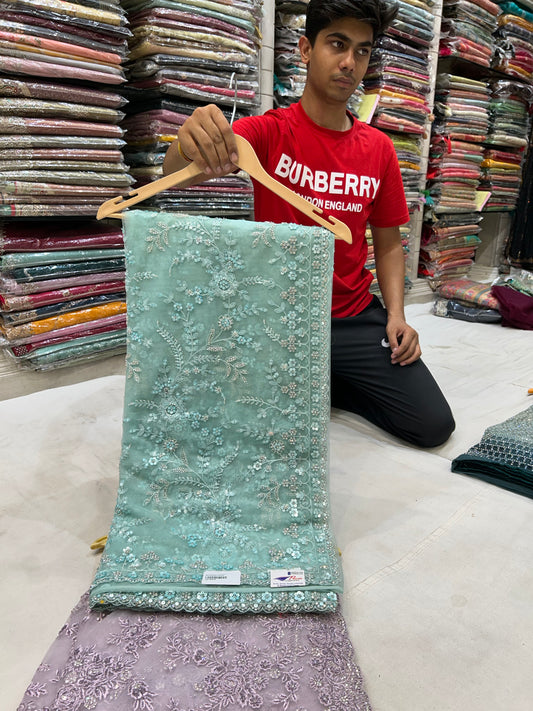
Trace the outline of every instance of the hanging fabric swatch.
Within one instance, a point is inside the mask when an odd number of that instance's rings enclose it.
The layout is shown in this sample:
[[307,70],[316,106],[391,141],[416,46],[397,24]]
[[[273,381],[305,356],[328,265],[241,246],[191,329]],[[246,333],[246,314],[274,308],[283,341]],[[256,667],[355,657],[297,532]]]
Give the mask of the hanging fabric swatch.
[[128,335],[127,375],[119,494],[109,537],[91,592],[91,606],[210,612],[322,611],[335,609],[342,584],[338,555],[329,525],[328,474],[329,370],[329,337],[333,236],[321,228],[192,217],[137,211],[124,213],[127,265]]

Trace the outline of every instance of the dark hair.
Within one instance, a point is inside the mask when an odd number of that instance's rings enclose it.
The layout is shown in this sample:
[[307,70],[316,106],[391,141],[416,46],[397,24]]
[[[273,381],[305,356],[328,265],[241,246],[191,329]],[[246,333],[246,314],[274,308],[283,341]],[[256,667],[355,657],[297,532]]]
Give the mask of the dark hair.
[[313,46],[319,32],[328,26],[334,21],[342,18],[349,17],[367,23],[372,26],[374,39],[385,31],[395,18],[400,7],[395,3],[384,0],[310,0],[307,9],[306,18],[305,35]]

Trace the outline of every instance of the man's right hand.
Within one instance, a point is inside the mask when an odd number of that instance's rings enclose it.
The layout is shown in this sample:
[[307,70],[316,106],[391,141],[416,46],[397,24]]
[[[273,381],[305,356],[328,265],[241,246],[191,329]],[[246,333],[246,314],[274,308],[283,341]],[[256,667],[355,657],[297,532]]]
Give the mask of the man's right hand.
[[178,141],[184,155],[199,166],[205,175],[211,177],[223,175],[235,170],[235,163],[238,159],[238,153],[234,134],[230,125],[223,113],[216,105],[212,104],[197,108],[179,129],[178,140],[171,144],[166,154],[163,166],[165,175],[173,172],[185,166],[187,162],[180,154],[178,147]]

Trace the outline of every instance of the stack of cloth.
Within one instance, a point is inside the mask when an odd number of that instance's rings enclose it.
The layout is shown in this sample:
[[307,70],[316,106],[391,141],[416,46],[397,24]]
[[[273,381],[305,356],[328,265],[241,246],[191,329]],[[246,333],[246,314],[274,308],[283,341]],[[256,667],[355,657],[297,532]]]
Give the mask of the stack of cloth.
[[[295,1],[289,0],[276,0],[274,60],[274,103],[276,107],[285,107],[299,100],[303,92],[307,75],[307,70],[301,59],[298,43],[305,31],[306,11],[308,0]],[[362,84],[361,84],[349,100],[348,109],[358,117],[364,93]]]
[[502,316],[500,312],[500,304],[493,292],[491,285],[464,278],[445,282],[436,288],[436,294],[433,306],[433,313],[438,316],[456,319],[471,322],[492,324],[502,322]]
[[301,59],[298,44],[299,38],[304,34],[307,2],[287,2],[276,0],[275,27],[274,64],[274,101],[276,106],[281,107],[287,106],[299,100],[303,92],[307,75],[306,68]]
[[479,189],[492,193],[484,208],[486,210],[502,211],[515,209],[522,181],[522,172],[531,125],[530,110],[533,103],[533,86],[515,81],[498,80],[491,82],[491,100],[489,106],[489,130],[482,165],[482,175]]
[[126,102],[117,90],[125,80],[122,64],[126,54],[128,31],[124,12],[117,0],[107,0],[96,5],[90,0],[59,3],[55,0],[4,0],[0,13],[0,215],[26,217],[96,215],[99,204],[108,197],[128,191],[132,181],[122,157],[123,131],[118,124],[125,114],[120,110]]
[[439,57],[451,57],[463,59],[485,67],[491,67],[494,43],[493,34],[498,26],[498,17],[501,11],[500,7],[490,0],[444,0],[439,51]]
[[430,287],[435,290],[442,284],[448,281],[466,277],[472,266],[476,250],[481,241],[478,235],[481,231],[481,224],[482,218],[479,212],[451,214],[433,215],[433,219],[429,220],[429,213],[426,212],[422,231],[418,273],[420,277],[425,277]]
[[454,459],[451,464],[452,471],[477,478],[521,495],[533,497],[533,405],[501,423],[488,427],[483,434],[481,440],[467,451]]
[[[431,88],[430,73],[430,45],[434,35],[434,17],[431,3],[424,0],[399,1],[399,11],[396,18],[383,36],[377,38],[363,83],[366,97],[375,97],[378,101],[369,123],[387,134],[393,142],[399,162],[404,189],[411,218],[418,214],[425,185],[425,175],[422,169],[423,141],[429,131],[431,112],[429,97]],[[402,240],[406,259],[415,236],[411,233],[416,220],[411,219],[409,225],[403,229]],[[410,287],[410,280],[406,277],[406,287]],[[372,270],[374,265],[371,261],[369,266]]]
[[435,133],[430,142],[426,192],[428,209],[435,214],[476,211],[478,195],[477,191],[481,177],[481,164],[483,160],[483,145],[460,140],[450,139],[445,136]]
[[509,75],[530,83],[533,81],[533,6],[529,4],[528,9],[522,7],[525,3],[517,3],[510,1],[503,2],[499,0],[499,5],[502,12],[498,18],[498,28],[495,34],[495,48],[492,67]]
[[[380,295],[380,290],[376,274],[376,267],[373,240],[371,229],[367,227],[365,235],[368,247],[368,254],[365,266],[373,275],[373,280],[369,287],[370,293]],[[411,239],[411,229],[409,225],[402,225],[400,228],[401,240],[405,261],[407,261],[409,254],[409,247]],[[407,270],[406,268],[405,283],[405,290],[408,291],[412,284],[407,275]]]
[[[128,81],[126,93],[129,101],[122,126],[126,131],[127,147],[125,153],[137,188],[163,176],[163,160],[169,145],[177,136],[179,128],[196,107],[215,102],[224,112],[228,119],[256,113],[258,105],[258,65],[260,0],[215,2],[195,0],[183,0],[178,3],[162,0],[128,0],[122,4],[126,8],[132,33],[126,70]],[[244,173],[213,180],[193,188],[169,188],[143,203],[142,208],[212,215],[249,216],[253,207],[253,189]]]
[[533,330],[533,272],[525,270],[512,269],[510,274],[495,281],[492,286],[492,292],[499,302],[503,325],[528,330]]
[[36,225],[33,221],[14,220],[3,224],[0,235],[0,341],[5,353],[23,368],[41,370],[76,364],[125,352],[126,316],[123,237],[120,225],[108,225],[91,220],[80,222],[48,220]]
[[481,209],[479,186],[483,156],[483,144],[488,132],[488,118],[489,88],[485,82],[445,73],[437,74],[435,110],[436,119],[433,126],[429,152],[423,232],[418,271],[419,276],[427,277],[430,285],[433,289],[444,281],[465,276],[470,270],[479,240],[479,219],[475,214]]
[[28,687],[21,709],[91,708],[97,711],[128,709],[183,711],[278,709],[289,711],[371,711],[339,604],[343,575],[331,523],[328,486],[330,305],[333,264],[333,236],[321,228],[188,216],[135,210],[124,214],[127,263],[128,347],[120,479],[114,515],[98,569],[88,595],[82,597]]
[[[427,99],[430,88],[429,61],[429,46],[415,34],[410,37],[411,44],[404,38],[399,39],[390,35],[398,24],[404,27],[404,21],[396,19],[385,35],[377,39],[364,80],[365,93],[380,96],[371,124],[383,130],[420,136],[425,133],[431,111]],[[432,31],[434,18],[429,12],[418,8],[416,12]],[[400,3],[403,10],[407,3]]]
[[436,78],[435,95],[435,111],[436,117],[433,127],[433,134],[446,136],[452,139],[474,143],[483,143],[488,137],[489,117],[488,113],[490,98],[490,89],[487,82],[466,77],[447,73],[439,73]]

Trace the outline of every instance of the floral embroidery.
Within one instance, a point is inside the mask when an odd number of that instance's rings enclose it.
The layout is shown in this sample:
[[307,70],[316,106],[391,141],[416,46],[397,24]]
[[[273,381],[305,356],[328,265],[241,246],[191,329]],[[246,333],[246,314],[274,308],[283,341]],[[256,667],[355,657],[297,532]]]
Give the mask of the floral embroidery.
[[114,610],[106,614],[88,610],[88,593],[73,611],[66,625],[76,632],[70,637],[60,634],[27,689],[18,711],[107,711],[117,709],[132,711],[299,711],[371,711],[341,612],[274,615],[205,615],[181,613],[140,613],[127,610]]
[[[127,266],[128,330],[127,376],[119,492],[109,538],[93,585],[91,601],[94,606],[123,606],[139,609],[258,612],[335,609],[341,586],[341,570],[329,523],[328,476],[329,366],[329,320],[334,238],[322,228],[266,224],[139,211],[124,215]],[[305,570],[305,589],[275,589],[267,603],[261,593],[270,587],[270,570],[296,566]],[[201,585],[205,570],[239,570],[241,587],[220,589]]]

